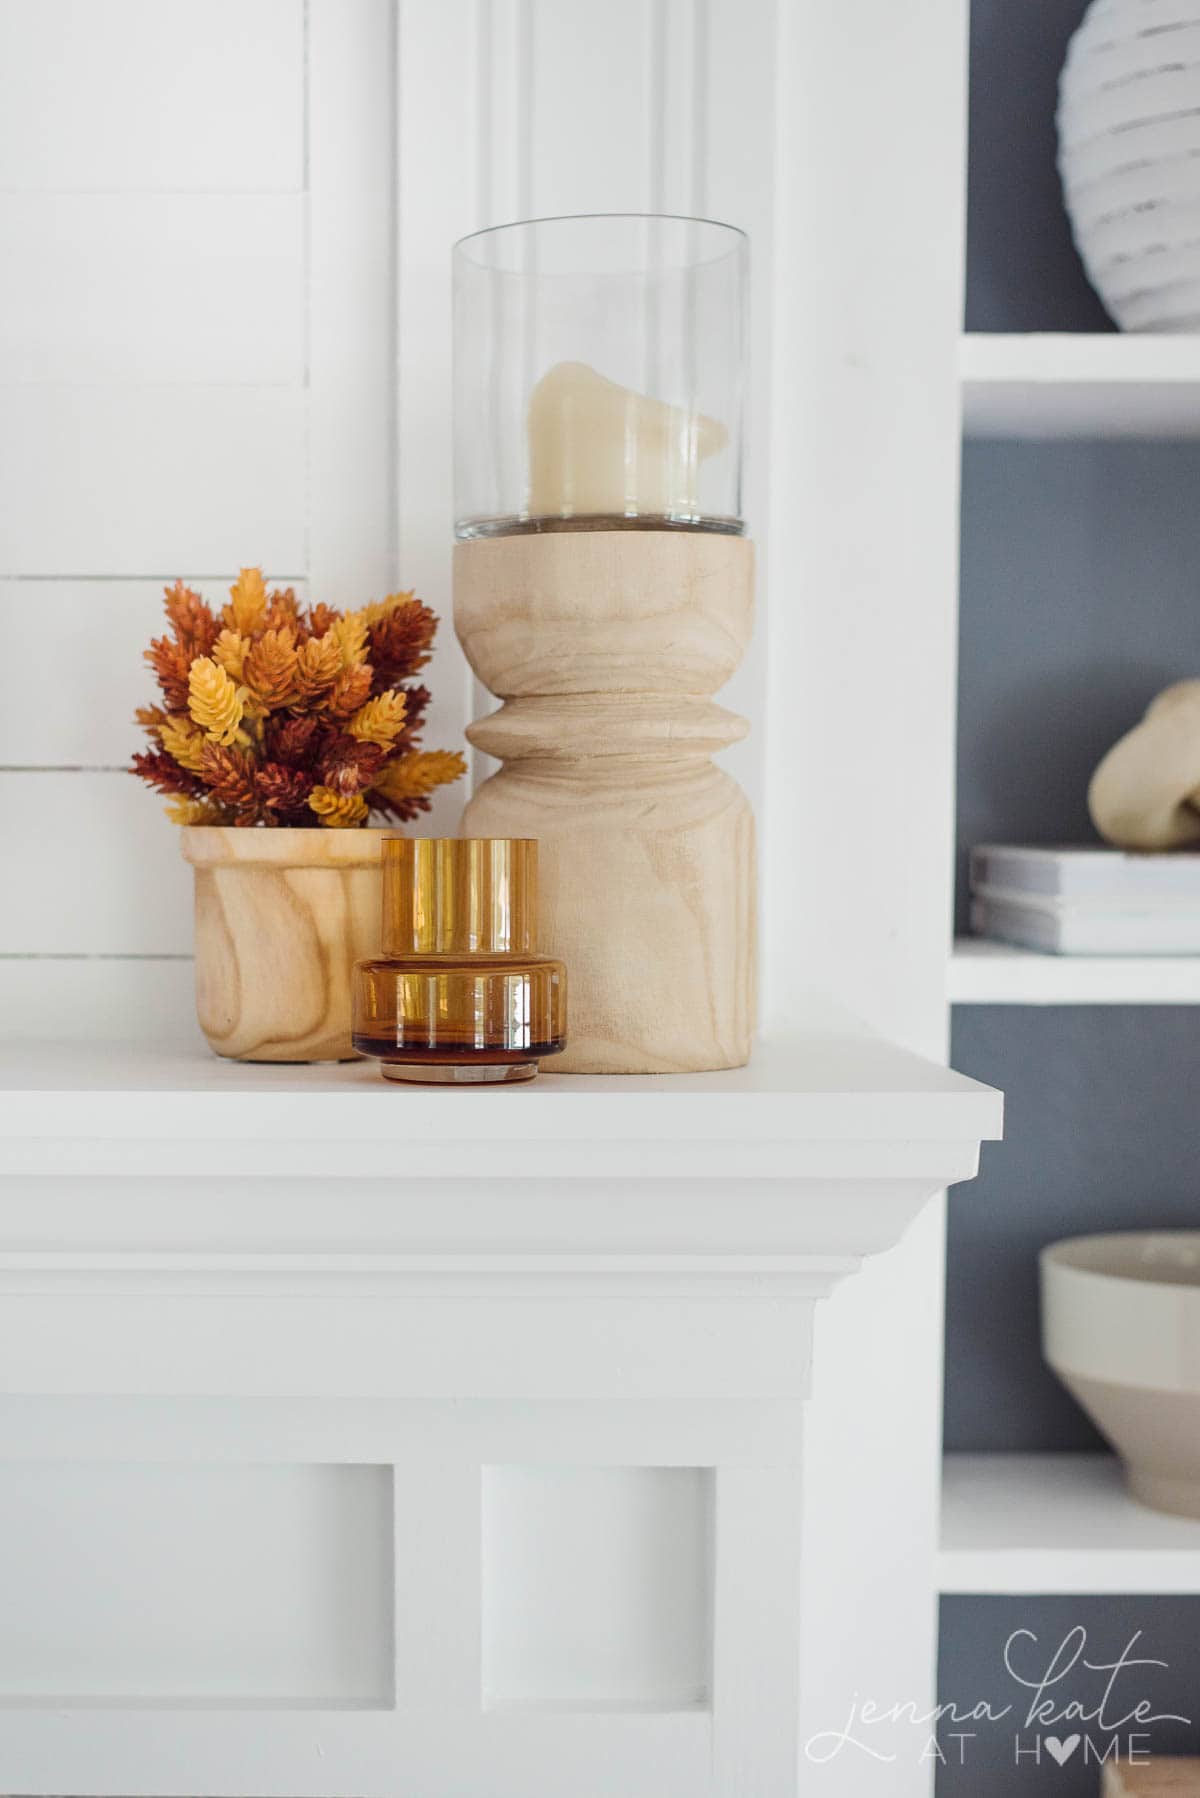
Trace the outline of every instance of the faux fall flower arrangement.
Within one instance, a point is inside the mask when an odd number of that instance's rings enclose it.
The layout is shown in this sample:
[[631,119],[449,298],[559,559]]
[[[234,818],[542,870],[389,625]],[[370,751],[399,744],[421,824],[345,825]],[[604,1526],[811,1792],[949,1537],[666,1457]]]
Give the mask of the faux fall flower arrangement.
[[144,657],[157,677],[164,705],[139,708],[136,717],[154,746],[134,755],[132,771],[171,799],[167,816],[182,825],[355,827],[365,824],[371,812],[393,821],[407,821],[428,810],[431,792],[466,771],[460,753],[418,748],[420,723],[430,697],[424,686],[404,684],[426,664],[439,620],[411,591],[345,613],[323,604],[302,608],[291,588],[268,590],[260,568],[243,569],[219,615],[181,580],[165,591],[170,633],[153,640]]

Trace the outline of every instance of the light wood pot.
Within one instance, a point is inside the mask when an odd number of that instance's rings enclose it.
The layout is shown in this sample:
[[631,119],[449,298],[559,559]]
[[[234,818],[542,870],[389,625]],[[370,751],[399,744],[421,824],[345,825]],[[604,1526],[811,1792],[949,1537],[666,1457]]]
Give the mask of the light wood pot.
[[379,955],[381,903],[380,830],[278,829],[187,827],[181,831],[183,854],[195,869],[195,954],[197,1011],[201,1029],[217,1055],[248,1061],[309,1062],[351,1059],[351,977],[354,961]]
[[462,832],[475,836],[536,836],[539,840],[540,948],[566,962],[569,982],[568,1047],[545,1072],[582,1073],[684,1072],[738,1066],[750,1056],[755,1006],[755,859],[753,814],[738,785],[709,758],[745,733],[745,723],[709,698],[734,672],[750,635],[753,606],[753,547],[745,538],[697,532],[603,530],[509,536],[461,542],[455,548],[455,625],[471,667],[504,704],[466,732],[472,743],[504,762],[465,808]]

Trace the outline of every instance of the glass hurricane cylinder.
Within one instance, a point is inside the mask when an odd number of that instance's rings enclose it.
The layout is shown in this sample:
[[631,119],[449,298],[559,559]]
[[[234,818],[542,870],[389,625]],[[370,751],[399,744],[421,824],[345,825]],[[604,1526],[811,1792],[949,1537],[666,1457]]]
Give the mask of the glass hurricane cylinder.
[[740,534],[747,241],[741,230],[711,221],[667,216],[614,214],[536,220],[488,229],[461,240],[454,254],[455,368],[455,520],[459,538],[580,529],[690,529]]

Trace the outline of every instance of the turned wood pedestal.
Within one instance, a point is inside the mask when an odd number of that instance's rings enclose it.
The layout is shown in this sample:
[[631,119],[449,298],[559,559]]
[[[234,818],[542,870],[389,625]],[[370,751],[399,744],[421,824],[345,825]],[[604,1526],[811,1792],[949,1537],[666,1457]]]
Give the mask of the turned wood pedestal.
[[459,543],[455,551],[455,626],[472,669],[504,705],[468,729],[469,740],[505,765],[479,789],[464,813],[463,832],[475,836],[535,836],[540,840],[541,948],[568,964],[568,1047],[552,1071],[606,1073],[684,1072],[740,1066],[749,1056],[755,1014],[755,862],[753,813],[739,786],[709,758],[745,734],[746,723],[710,699],[736,669],[749,639],[753,605],[753,546],[743,538],[701,532],[617,530],[518,535]]

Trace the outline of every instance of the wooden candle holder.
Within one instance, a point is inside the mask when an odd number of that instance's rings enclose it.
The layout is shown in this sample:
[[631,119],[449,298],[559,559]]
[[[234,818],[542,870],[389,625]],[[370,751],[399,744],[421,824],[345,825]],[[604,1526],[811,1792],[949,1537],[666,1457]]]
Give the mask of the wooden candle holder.
[[754,546],[744,538],[705,532],[621,529],[522,534],[460,542],[455,549],[455,626],[473,670],[504,705],[467,729],[468,740],[505,764],[477,792],[464,813],[464,835],[535,836],[540,840],[541,948],[568,964],[568,1048],[553,1064],[553,1072],[625,1073],[701,1071],[742,1065],[750,1055],[755,993],[755,857],[753,812],[739,787],[709,756],[746,734],[747,724],[709,698],[736,669],[749,639],[753,607]]

